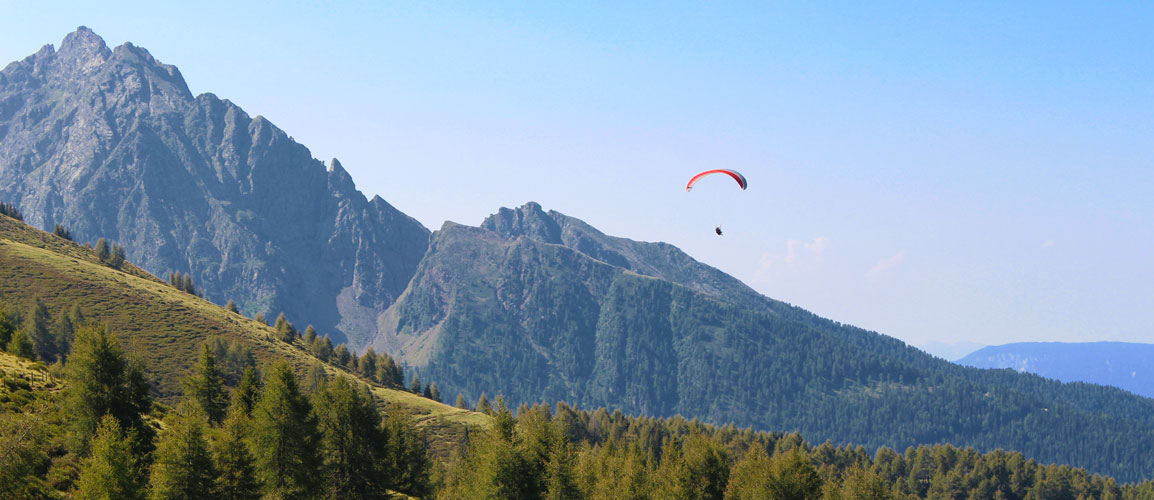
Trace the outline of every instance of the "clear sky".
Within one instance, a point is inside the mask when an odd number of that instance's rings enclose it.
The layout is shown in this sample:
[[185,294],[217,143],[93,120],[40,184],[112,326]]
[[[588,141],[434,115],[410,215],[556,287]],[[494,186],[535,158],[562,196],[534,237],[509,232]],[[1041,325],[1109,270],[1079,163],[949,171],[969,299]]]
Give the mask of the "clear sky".
[[[146,2],[0,2],[0,62],[20,59],[85,24],[114,46],[129,40],[181,70],[194,93],[211,92],[270,119],[323,160],[338,157],[367,195],[377,194],[434,230],[446,220],[475,225],[498,208],[532,201],[582,219],[612,235],[672,243],[769,295],[837,320],[893,335],[909,342],[1154,341],[1154,2],[745,2],[520,2],[516,3],[436,2]],[[750,179],[746,193],[718,180],[686,194],[683,184],[694,172],[733,167]]]

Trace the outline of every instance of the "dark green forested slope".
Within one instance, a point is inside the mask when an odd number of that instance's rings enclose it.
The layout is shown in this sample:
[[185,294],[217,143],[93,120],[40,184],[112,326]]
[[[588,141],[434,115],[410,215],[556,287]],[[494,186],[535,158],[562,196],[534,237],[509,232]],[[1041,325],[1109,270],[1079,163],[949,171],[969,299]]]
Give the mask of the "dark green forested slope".
[[[611,239],[558,214],[527,204],[501,224],[486,222],[487,229],[448,224],[434,235],[429,250],[407,290],[381,318],[382,335],[375,345],[397,354],[450,394],[460,391],[468,398],[499,391],[514,403],[563,400],[646,415],[666,416],[678,414],[762,429],[797,430],[811,440],[902,448],[918,444],[946,442],[985,450],[1012,449],[1044,462],[1067,463],[1128,480],[1150,477],[1154,459],[1154,401],[1109,388],[1080,384],[1065,385],[1030,375],[964,368],[939,360],[892,338],[820,318],[800,309],[753,294],[733,278],[710,279],[710,286],[672,283],[687,276],[710,276],[708,268],[665,246]],[[664,275],[668,280],[642,275],[639,270]],[[582,247],[602,257],[597,259],[574,247]],[[659,260],[652,264],[634,263],[646,259]]]

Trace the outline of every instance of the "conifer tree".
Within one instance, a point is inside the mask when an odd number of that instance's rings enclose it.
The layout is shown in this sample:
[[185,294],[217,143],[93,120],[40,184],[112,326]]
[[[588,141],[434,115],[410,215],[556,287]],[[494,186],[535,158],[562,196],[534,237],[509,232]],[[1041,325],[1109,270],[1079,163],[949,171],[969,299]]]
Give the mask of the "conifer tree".
[[252,444],[257,463],[258,475],[264,484],[265,496],[275,498],[312,498],[318,496],[323,489],[322,475],[317,474],[323,464],[319,452],[320,437],[317,428],[317,422],[310,403],[301,392],[296,377],[286,362],[278,361],[266,377],[262,396],[253,411],[252,424]]
[[232,313],[239,313],[238,309],[235,303],[231,298],[227,303],[225,307],[226,310]]
[[426,384],[420,394],[427,399],[432,399],[432,397],[431,384]]
[[232,407],[238,407],[246,418],[251,416],[254,407],[259,399],[260,384],[255,369],[251,366],[246,367],[236,388],[233,392],[232,401]]
[[682,444],[684,461],[688,472],[688,479],[692,498],[697,498],[705,500],[722,500],[728,480],[730,467],[726,451],[720,444],[713,439],[703,434],[695,432],[685,438]]
[[789,500],[816,500],[821,498],[823,481],[807,455],[801,447],[795,447],[790,450],[776,454],[772,461],[770,470],[772,477],[771,487],[774,493],[774,497]]
[[410,385],[410,392],[420,395],[422,392],[422,385],[418,374],[414,374],[413,378]]
[[358,366],[358,370],[365,378],[372,379],[377,375],[377,360],[378,356],[373,348],[369,346],[361,357]]
[[315,328],[309,324],[304,333],[303,337],[305,342],[307,346],[312,346],[317,336]]
[[189,273],[184,273],[182,277],[181,285],[181,289],[187,293],[195,295],[196,294],[195,285],[191,276]]
[[302,388],[304,393],[309,394],[313,394],[321,390],[325,386],[328,381],[328,377],[323,367],[320,363],[312,363],[305,377]]
[[218,472],[216,490],[221,500],[255,500],[260,498],[261,487],[257,475],[255,460],[244,438],[249,434],[250,421],[243,404],[235,401],[212,445],[214,464]]
[[352,358],[353,358],[346,344],[342,343],[336,347],[333,354],[336,361],[340,365],[348,367]]
[[56,341],[51,332],[51,317],[46,305],[37,297],[33,302],[26,321],[26,328],[29,336],[35,348],[37,356],[47,362],[56,361]]
[[114,334],[102,325],[89,324],[77,330],[72,353],[66,366],[67,385],[65,389],[64,408],[76,438],[77,451],[84,452],[91,437],[95,434],[98,422],[106,415],[112,415],[117,421],[119,426],[136,439],[134,449],[139,453],[149,450],[152,442],[152,430],[140,416],[151,408],[152,402],[149,393],[149,385],[140,362],[129,359],[123,352]]
[[225,390],[223,375],[216,362],[216,357],[207,343],[202,343],[199,361],[193,374],[184,380],[185,395],[199,407],[211,425],[215,426],[221,423],[227,412],[229,403],[227,394]]
[[440,397],[440,393],[436,386],[435,382],[429,385],[428,389],[429,393],[428,398],[434,401],[440,402],[441,401]]
[[726,500],[759,500],[769,498],[773,495],[773,485],[774,479],[771,474],[770,459],[764,447],[755,443],[750,447],[739,461],[733,467],[725,496]]
[[56,236],[60,237],[67,240],[72,241],[72,236],[69,230],[64,226],[56,222],[53,232]]
[[362,389],[355,387],[345,376],[338,376],[314,394],[316,412],[323,438],[323,452],[331,497],[366,498],[387,498],[387,473],[382,469],[386,451],[385,433],[381,427],[381,417],[370,395]]
[[52,341],[54,342],[53,350],[56,354],[56,359],[63,360],[71,349],[71,345],[75,331],[75,325],[71,314],[61,312],[53,323],[51,330]]
[[218,475],[205,435],[206,418],[196,403],[190,400],[182,404],[165,419],[165,425],[159,435],[151,469],[151,499],[156,500],[209,500],[215,498],[215,485]]
[[413,422],[411,418],[398,409],[393,407],[387,411],[382,424],[384,429],[387,446],[385,458],[382,462],[384,467],[384,477],[388,478],[389,489],[420,498],[427,498],[432,492],[431,474],[433,463],[428,454],[425,435]]
[[258,312],[254,317],[253,319],[258,322],[262,324],[267,325],[267,321],[265,319],[263,315],[263,313]]
[[124,247],[120,245],[113,244],[111,248],[111,255],[108,260],[107,264],[111,267],[118,269],[122,266],[126,259],[126,253]]
[[847,471],[840,491],[842,500],[891,500],[893,496],[884,479],[874,471],[857,463]]
[[37,360],[35,347],[32,341],[22,328],[12,333],[11,337],[6,349],[10,354],[32,360]]
[[545,500],[581,500],[583,496],[576,482],[574,467],[576,459],[576,451],[566,438],[561,437],[558,439],[554,439],[551,447],[545,469]]
[[285,342],[291,343],[297,339],[298,335],[293,325],[285,319],[284,313],[282,311],[278,316],[274,324],[274,329],[277,336],[279,338]]
[[0,304],[0,348],[6,348],[11,340],[12,335],[16,329],[16,324],[11,314]]
[[383,353],[379,355],[377,379],[381,383],[392,387],[401,388],[404,380],[403,371],[393,358]]
[[457,396],[456,401],[454,406],[457,408],[468,410],[469,408],[467,403],[462,393],[459,392]]
[[77,485],[76,497],[83,499],[112,499],[135,500],[143,499],[143,487],[132,444],[135,440],[131,432],[125,432],[114,417],[110,415],[104,415],[99,421],[91,447],[91,454],[83,463]]
[[488,400],[486,395],[483,391],[477,402],[475,407],[475,411],[487,414],[492,415],[493,411],[492,407]]
[[96,254],[101,263],[105,263],[111,258],[111,253],[107,241],[103,238],[99,238],[96,244],[95,249]]

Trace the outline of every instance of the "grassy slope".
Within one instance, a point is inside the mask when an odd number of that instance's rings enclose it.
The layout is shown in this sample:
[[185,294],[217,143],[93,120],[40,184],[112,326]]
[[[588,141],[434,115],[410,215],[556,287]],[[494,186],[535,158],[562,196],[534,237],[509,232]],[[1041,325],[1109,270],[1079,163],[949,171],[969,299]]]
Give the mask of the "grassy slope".
[[[78,302],[87,318],[106,323],[117,332],[126,348],[144,361],[154,381],[157,395],[165,403],[173,403],[180,395],[180,380],[190,373],[196,362],[200,343],[212,335],[243,342],[249,346],[262,364],[285,358],[301,375],[310,365],[321,362],[306,352],[301,341],[291,345],[276,339],[272,327],[228,311],[207,301],[175,289],[153,276],[127,263],[122,272],[101,265],[93,252],[82,246],[32,228],[5,216],[0,216],[0,299],[11,306],[24,307],[38,296],[53,311],[66,309]],[[357,378],[370,388],[384,405],[399,405],[429,431],[434,451],[440,454],[456,443],[469,427],[488,427],[490,419],[485,415],[456,408]],[[325,364],[329,374],[350,374],[342,368]]]

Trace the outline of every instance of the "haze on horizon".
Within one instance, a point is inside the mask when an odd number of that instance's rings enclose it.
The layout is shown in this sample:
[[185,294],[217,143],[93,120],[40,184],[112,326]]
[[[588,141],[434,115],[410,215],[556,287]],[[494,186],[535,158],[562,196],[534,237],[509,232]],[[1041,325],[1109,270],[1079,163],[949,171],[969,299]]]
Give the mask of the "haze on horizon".
[[[109,5],[53,4],[53,9],[7,0],[0,3],[0,62],[19,60],[85,24],[113,46],[130,41],[180,69],[194,93],[212,92],[276,123],[321,159],[339,158],[366,195],[377,194],[434,230],[446,219],[473,225],[500,207],[536,201],[616,236],[671,243],[776,299],[911,342],[1154,341],[1149,311],[1154,308],[1154,58],[1154,5],[928,5],[913,3],[766,6],[759,3],[572,6],[368,3],[287,7],[204,2],[190,8],[151,3]],[[751,186],[744,194],[705,184],[687,196],[683,184],[695,171],[729,167],[744,172]],[[720,222],[727,233],[718,239],[711,229]]]

